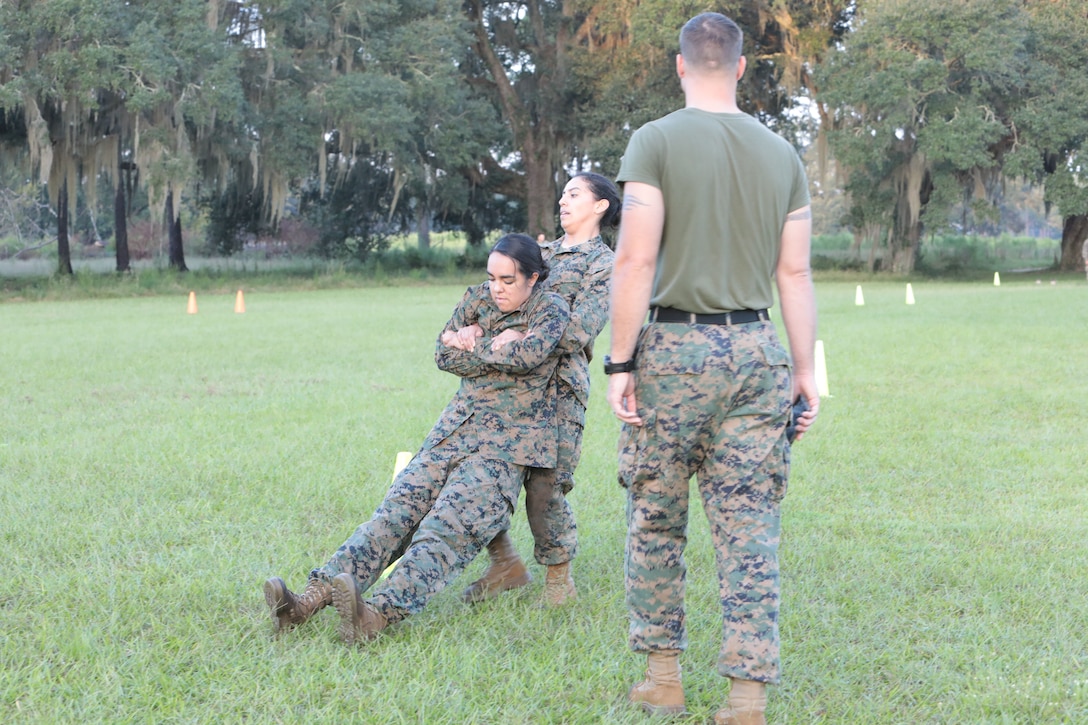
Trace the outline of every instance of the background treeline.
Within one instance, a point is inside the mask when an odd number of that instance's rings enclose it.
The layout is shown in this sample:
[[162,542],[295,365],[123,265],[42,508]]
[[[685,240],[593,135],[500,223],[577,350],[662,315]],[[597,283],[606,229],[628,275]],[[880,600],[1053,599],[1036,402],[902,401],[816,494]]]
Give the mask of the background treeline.
[[132,0],[10,0],[0,5],[0,246],[11,254],[55,244],[59,272],[70,273],[73,240],[110,249],[121,272],[136,258],[162,252],[171,268],[186,270],[184,233],[197,228],[203,251],[229,255],[250,246],[274,252],[306,252],[341,260],[364,260],[409,230],[426,249],[433,230],[453,230],[476,246],[494,229],[516,229],[555,235],[554,205],[568,172],[589,168],[613,176],[630,131],[683,103],[674,68],[677,30],[688,17],[707,8],[728,13],[745,28],[749,69],[741,89],[742,106],[798,145],[810,162],[819,231],[848,233],[847,253],[862,266],[909,273],[919,264],[926,240],[948,233],[1047,235],[1047,214],[1055,207],[1062,269],[1079,268],[1088,228],[1088,72],[1088,7],[1080,0],[739,0],[707,3],[670,0],[462,0],[178,0],[168,3]]

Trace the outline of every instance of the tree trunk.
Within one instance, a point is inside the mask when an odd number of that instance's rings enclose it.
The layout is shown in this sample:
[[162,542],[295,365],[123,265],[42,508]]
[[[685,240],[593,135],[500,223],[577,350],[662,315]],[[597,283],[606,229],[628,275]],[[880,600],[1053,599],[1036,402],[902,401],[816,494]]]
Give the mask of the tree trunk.
[[118,166],[116,178],[116,188],[114,204],[114,219],[116,258],[116,272],[130,272],[130,256],[127,235],[127,206],[125,196],[125,172],[123,168],[121,144],[118,141]]
[[919,255],[923,224],[920,220],[913,220],[904,229],[896,228],[896,234],[892,241],[891,258],[891,271],[896,274],[912,274]]
[[1063,227],[1061,247],[1060,269],[1064,271],[1080,271],[1086,263],[1083,253],[1084,244],[1088,237],[1088,214],[1066,216],[1063,220]]
[[419,249],[425,250],[430,248],[431,214],[429,205],[425,200],[421,200],[417,210],[417,240]]
[[889,232],[887,251],[882,267],[887,271],[897,274],[909,274],[913,272],[920,244],[921,232],[921,221],[907,221],[901,224],[897,221]]
[[903,165],[899,174],[895,180],[896,200],[888,248],[891,264],[891,272],[898,274],[908,274],[912,272],[919,255],[923,228],[922,217],[933,189],[931,177],[925,166],[925,157],[920,154],[915,154]]
[[916,259],[916,250],[914,246],[908,245],[895,251],[892,258],[892,265],[891,272],[898,274],[908,274],[912,272],[914,268]]
[[58,247],[58,274],[65,275],[73,275],[71,263],[69,237],[69,213],[67,179],[62,184],[58,196],[57,213]]
[[851,232],[853,238],[849,249],[848,250],[848,259],[860,259],[860,252],[863,242],[866,238],[866,235],[861,231],[857,229],[853,229]]
[[548,240],[554,238],[556,229],[555,209],[556,199],[556,184],[550,147],[546,140],[537,139],[537,128],[532,128],[524,142],[525,153],[523,157],[526,170],[527,198],[527,232],[534,238],[542,232]]
[[[890,226],[885,235],[881,229],[877,228],[870,233],[871,242],[870,251],[867,263],[867,271],[870,273],[877,271],[878,255],[878,248],[882,248],[881,236],[885,237],[883,244],[889,249],[891,248],[892,230]],[[871,225],[866,225],[866,229],[872,229]]]
[[180,213],[175,216],[173,205],[173,195],[168,191],[166,198],[165,216],[168,233],[168,245],[169,267],[180,272],[185,272],[189,270],[185,263],[182,241],[182,232],[180,220]]
[[[515,146],[520,152],[525,170],[525,199],[527,207],[527,233],[534,237],[541,233],[550,239],[556,227],[554,208],[557,198],[554,174],[557,165],[553,162],[557,141],[555,128],[538,114],[536,118],[520,97],[506,72],[506,68],[492,44],[484,20],[483,4],[478,0],[469,0],[464,4],[469,18],[473,23],[477,53],[489,69],[497,93],[502,114],[511,127]],[[543,72],[542,67],[548,60],[540,53],[533,60],[537,64],[536,93],[542,98],[549,96],[547,91],[562,88],[564,65],[561,57],[567,40],[562,32],[555,41],[549,41],[546,34],[539,4],[529,3],[529,18],[538,51],[547,48],[556,54],[551,74]]]

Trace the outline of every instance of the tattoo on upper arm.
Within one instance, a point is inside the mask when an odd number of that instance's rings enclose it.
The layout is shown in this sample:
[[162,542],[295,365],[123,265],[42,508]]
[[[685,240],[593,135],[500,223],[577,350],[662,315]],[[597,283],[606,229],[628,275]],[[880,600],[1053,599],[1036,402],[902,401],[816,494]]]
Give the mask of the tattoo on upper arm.
[[803,208],[805,209],[798,210],[788,214],[787,221],[794,221],[812,219],[811,208]]
[[624,196],[622,209],[625,211],[631,209],[641,207],[649,207],[648,203],[640,199],[636,196],[632,194],[627,194]]

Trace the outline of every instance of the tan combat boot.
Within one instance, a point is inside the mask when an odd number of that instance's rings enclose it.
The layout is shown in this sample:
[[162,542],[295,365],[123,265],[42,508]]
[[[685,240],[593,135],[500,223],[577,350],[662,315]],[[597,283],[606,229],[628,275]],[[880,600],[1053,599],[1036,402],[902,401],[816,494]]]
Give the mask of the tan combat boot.
[[748,680],[733,679],[732,686],[727,707],[717,712],[715,716],[715,725],[766,725],[765,713],[767,704],[766,687],[765,683]]
[[646,679],[632,687],[628,695],[629,702],[640,704],[644,710],[652,715],[664,715],[681,714],[686,711],[684,694],[682,686],[678,651],[653,652],[648,653]]
[[482,577],[465,589],[463,593],[463,601],[471,603],[480,602],[491,598],[504,591],[524,586],[533,580],[513,545],[508,533],[504,531],[497,535],[487,546],[490,561],[489,566]]
[[570,572],[570,561],[556,565],[549,565],[547,569],[545,585],[542,600],[545,605],[552,606],[560,606],[575,599],[577,595],[574,582]]
[[264,583],[263,591],[277,632],[282,632],[304,623],[319,610],[332,603],[331,595],[332,589],[329,584],[318,579],[310,579],[304,591],[300,594],[295,594],[287,589],[283,580],[278,577],[272,577]]
[[355,581],[349,573],[342,573],[334,577],[332,584],[332,602],[340,617],[338,633],[346,645],[372,639],[389,624],[386,617],[361,599],[358,593]]

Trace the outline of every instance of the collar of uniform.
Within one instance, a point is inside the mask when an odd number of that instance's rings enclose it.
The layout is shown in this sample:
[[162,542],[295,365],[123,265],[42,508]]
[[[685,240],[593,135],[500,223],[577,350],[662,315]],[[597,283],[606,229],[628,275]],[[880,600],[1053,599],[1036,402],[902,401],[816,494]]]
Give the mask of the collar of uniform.
[[598,234],[582,243],[573,246],[565,247],[562,243],[563,239],[561,238],[554,243],[556,246],[556,253],[566,252],[567,253],[575,252],[585,250],[590,248],[596,243],[603,243],[602,235]]

